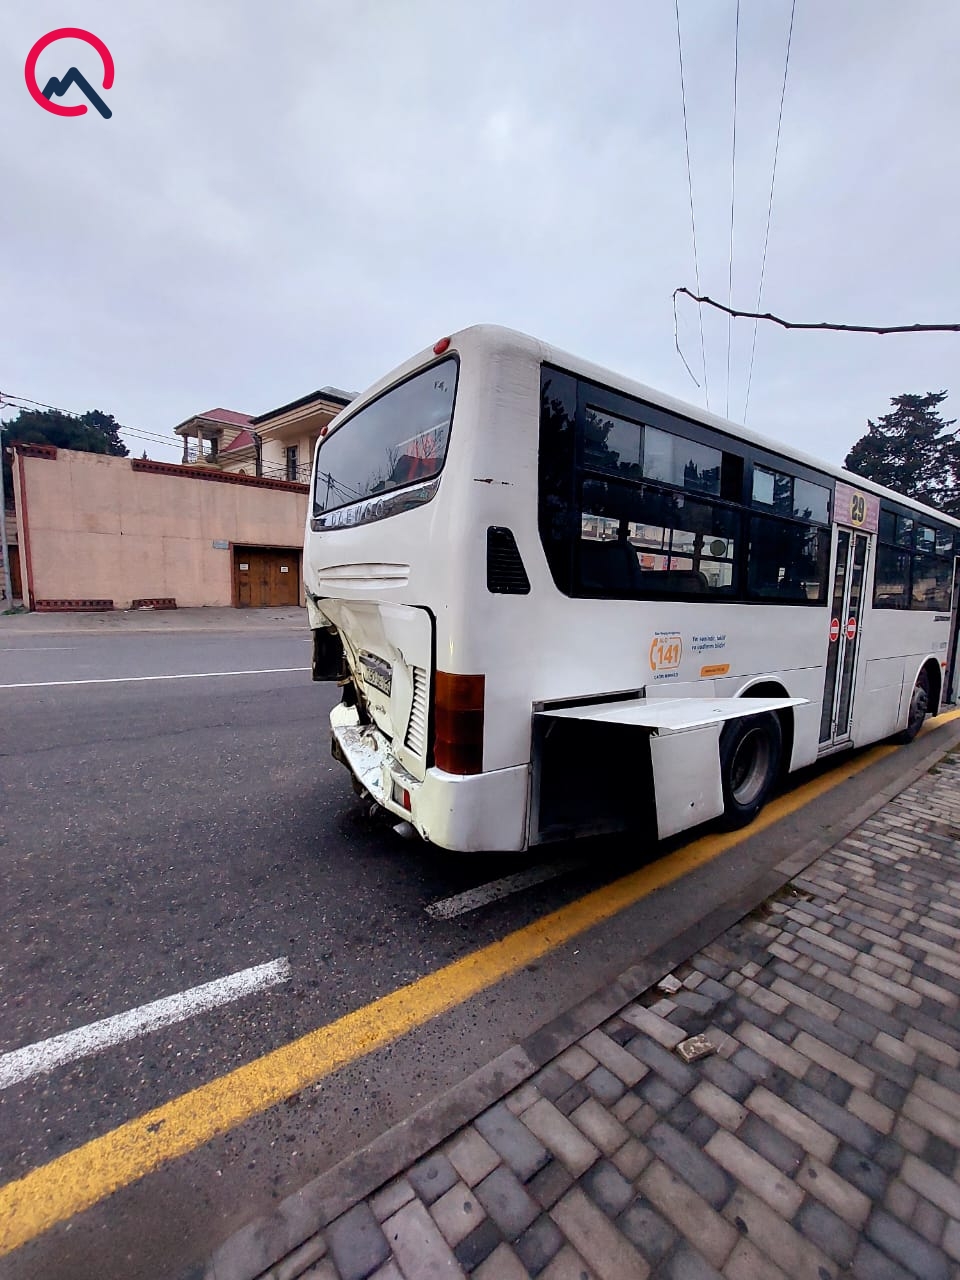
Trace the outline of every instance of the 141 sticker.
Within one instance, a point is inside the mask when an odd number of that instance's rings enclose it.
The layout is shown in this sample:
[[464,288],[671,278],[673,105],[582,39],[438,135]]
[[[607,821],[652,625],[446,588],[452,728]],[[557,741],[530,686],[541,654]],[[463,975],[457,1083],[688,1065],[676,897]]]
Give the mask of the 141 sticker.
[[656,632],[652,641],[649,653],[649,664],[652,671],[657,672],[675,672],[679,668],[682,655],[682,639],[680,633],[666,632]]

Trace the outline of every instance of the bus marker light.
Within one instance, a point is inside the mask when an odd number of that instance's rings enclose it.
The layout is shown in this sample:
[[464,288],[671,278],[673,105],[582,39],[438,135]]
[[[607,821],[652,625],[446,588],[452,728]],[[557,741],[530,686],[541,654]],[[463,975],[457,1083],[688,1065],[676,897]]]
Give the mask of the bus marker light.
[[443,337],[434,344],[433,350],[435,354],[440,355],[444,353],[449,348],[451,339],[448,337]]
[[398,804],[407,811],[411,811],[411,799],[409,790],[403,787],[394,779],[392,789],[394,802]]

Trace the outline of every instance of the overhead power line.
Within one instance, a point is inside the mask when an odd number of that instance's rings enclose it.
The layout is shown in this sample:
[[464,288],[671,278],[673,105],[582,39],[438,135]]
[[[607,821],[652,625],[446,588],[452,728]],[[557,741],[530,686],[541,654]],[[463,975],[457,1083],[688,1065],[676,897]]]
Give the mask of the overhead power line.
[[[675,0],[675,6],[683,121],[690,214],[696,283],[699,293],[701,286],[694,207],[693,187],[687,116],[681,34],[679,7],[679,0]],[[702,308],[698,308],[699,327],[705,400],[709,411],[709,388],[706,363]],[[675,323],[675,343],[682,360],[696,385],[700,386],[681,352]]]
[[15,408],[20,408],[20,405],[11,403],[14,401],[20,401],[27,405],[31,405],[61,413],[68,416],[79,417],[80,415],[68,410],[61,409],[56,406],[51,405],[24,397],[13,395],[14,393],[2,392],[4,403]]
[[[793,0],[791,9],[776,135],[766,221],[756,305],[758,313],[761,304],[771,223],[774,192],[786,89],[792,42],[796,4],[796,0]],[[758,320],[754,324],[743,420],[746,422],[747,418],[755,356],[758,327]],[[732,302],[728,297],[728,305]]]
[[[15,396],[10,393],[2,392],[0,396],[0,409],[11,408],[27,412],[32,412],[27,406],[50,410],[74,419],[82,419],[83,415],[75,411],[69,410],[25,397]],[[118,430],[136,442],[159,443],[170,449],[177,449],[181,448],[179,440],[138,427],[129,427],[118,424]],[[278,463],[261,462],[263,477],[288,480],[286,464]],[[309,464],[298,467],[298,472],[309,473]]]
[[890,334],[940,332],[960,332],[960,323],[932,324],[916,323],[903,325],[883,326],[860,325],[830,322],[799,322],[786,320],[771,313],[763,313],[735,309],[714,300],[708,296],[697,294],[685,287],[679,287],[674,292],[674,305],[678,295],[683,294],[699,304],[708,305],[734,318],[744,318],[769,321],[787,329],[812,330],[822,330],[876,334],[881,335]]
[[[735,167],[736,151],[739,42],[740,0],[737,0],[735,19],[735,41],[734,58],[731,179],[730,228],[728,266],[728,307],[732,302],[735,212],[736,171]],[[732,318],[728,318],[726,377],[726,394],[725,415],[729,416],[730,375],[732,338]]]
[[[0,407],[15,409],[22,412],[33,412],[28,406],[52,411],[74,419],[81,419],[84,415],[78,412],[20,396],[16,396],[11,393],[4,392],[0,398]],[[177,441],[167,436],[137,427],[129,427],[117,423],[119,431],[150,442],[158,442],[171,447],[177,447]]]

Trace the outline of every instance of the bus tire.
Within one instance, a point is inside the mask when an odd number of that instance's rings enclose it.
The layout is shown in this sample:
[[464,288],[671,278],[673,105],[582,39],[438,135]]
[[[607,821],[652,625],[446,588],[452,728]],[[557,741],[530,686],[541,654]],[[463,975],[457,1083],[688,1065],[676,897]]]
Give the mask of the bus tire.
[[920,670],[911,697],[907,723],[905,728],[897,737],[897,741],[904,744],[912,742],[920,731],[929,709],[930,695],[930,688],[929,677],[926,670]]
[[724,803],[723,826],[735,828],[749,824],[762,808],[779,776],[782,754],[782,728],[778,716],[771,711],[730,722],[723,729],[720,739],[720,769]]

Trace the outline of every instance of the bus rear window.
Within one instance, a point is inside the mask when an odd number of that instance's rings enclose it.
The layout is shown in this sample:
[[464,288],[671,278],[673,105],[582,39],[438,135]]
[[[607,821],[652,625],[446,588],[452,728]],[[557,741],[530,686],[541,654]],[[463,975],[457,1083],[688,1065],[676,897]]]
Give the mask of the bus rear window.
[[[319,450],[313,502],[314,517],[437,477],[444,463],[451,424],[459,361],[449,357],[393,388],[340,424],[323,442]],[[389,512],[378,510],[370,519]]]

